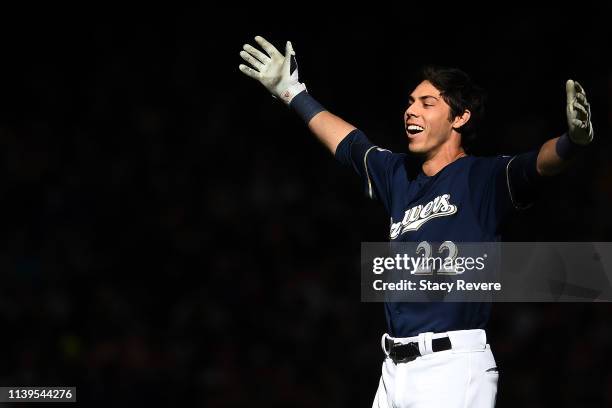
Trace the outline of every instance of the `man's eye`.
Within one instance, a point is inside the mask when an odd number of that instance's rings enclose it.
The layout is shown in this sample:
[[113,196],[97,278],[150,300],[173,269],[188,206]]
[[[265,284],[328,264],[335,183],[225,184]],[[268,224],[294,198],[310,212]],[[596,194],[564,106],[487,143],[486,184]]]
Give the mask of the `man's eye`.
[[428,107],[435,106],[433,104],[424,104],[424,106]]

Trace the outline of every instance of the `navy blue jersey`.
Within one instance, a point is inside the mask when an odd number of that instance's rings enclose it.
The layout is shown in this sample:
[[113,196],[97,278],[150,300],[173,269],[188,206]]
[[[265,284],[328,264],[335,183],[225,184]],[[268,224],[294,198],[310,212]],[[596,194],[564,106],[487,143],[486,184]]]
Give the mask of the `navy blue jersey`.
[[[446,166],[433,176],[427,176],[421,171],[412,176],[408,162],[415,159],[405,154],[397,154],[373,145],[362,131],[355,129],[337,146],[336,157],[341,163],[352,166],[361,177],[367,195],[382,202],[390,217],[390,231],[389,236],[391,241],[430,242],[490,242],[499,240],[499,226],[512,212],[525,206],[525,202],[521,202],[513,195],[512,176],[509,168],[514,156],[477,157],[473,156],[461,157]],[[464,302],[460,303],[429,302],[425,303],[394,303],[386,302],[385,306],[389,335],[396,337],[407,337],[430,331],[441,332],[456,330],[484,328],[489,319],[491,303]]]

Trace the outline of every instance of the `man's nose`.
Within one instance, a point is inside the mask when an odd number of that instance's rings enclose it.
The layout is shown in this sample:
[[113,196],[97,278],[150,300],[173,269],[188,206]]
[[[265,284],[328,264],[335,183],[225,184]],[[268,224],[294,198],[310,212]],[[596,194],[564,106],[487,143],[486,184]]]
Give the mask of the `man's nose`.
[[418,114],[412,104],[411,106],[408,107],[405,112],[405,118],[406,120],[411,117],[415,117],[419,115]]

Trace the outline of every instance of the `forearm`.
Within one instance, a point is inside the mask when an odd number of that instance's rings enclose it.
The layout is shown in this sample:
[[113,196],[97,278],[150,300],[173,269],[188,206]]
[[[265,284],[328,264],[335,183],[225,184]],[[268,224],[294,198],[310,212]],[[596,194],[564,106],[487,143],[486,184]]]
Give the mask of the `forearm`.
[[329,149],[332,154],[335,154],[338,145],[355,127],[337,116],[324,109],[314,98],[305,91],[295,97],[292,101],[290,105],[308,126],[312,133]]
[[311,119],[308,124],[309,128],[314,135],[334,154],[338,145],[355,127],[337,116],[327,111],[322,111]]
[[541,147],[537,157],[537,170],[540,176],[553,176],[558,174],[565,170],[571,162],[570,160],[565,160],[558,155],[556,146],[560,138],[558,137],[546,141]]
[[537,170],[540,175],[545,176],[553,176],[562,172],[571,165],[573,157],[586,149],[586,145],[579,145],[571,141],[566,133],[560,137],[549,140],[540,148],[537,159]]

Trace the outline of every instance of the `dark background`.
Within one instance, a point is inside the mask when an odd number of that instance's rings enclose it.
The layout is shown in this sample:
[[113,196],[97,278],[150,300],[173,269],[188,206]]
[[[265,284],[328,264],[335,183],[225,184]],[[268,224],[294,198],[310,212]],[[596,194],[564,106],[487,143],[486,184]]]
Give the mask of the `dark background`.
[[[381,206],[363,197],[355,174],[339,166],[294,114],[238,70],[240,47],[260,34],[282,49],[289,38],[296,49],[301,79],[324,106],[364,130],[376,144],[406,152],[402,118],[415,71],[427,62],[462,67],[489,92],[488,117],[475,154],[510,154],[535,148],[566,130],[564,80],[574,78],[583,84],[592,107],[595,142],[567,173],[548,182],[537,205],[519,216],[505,228],[505,241],[611,241],[612,166],[610,156],[612,120],[609,9],[498,11],[487,14],[456,13],[456,8],[417,9],[413,5],[348,14],[303,11],[285,4],[286,12],[273,14],[252,9],[212,12],[206,7],[178,8],[4,10],[1,16],[0,139],[0,320],[2,324],[0,386],[75,385],[81,406],[371,406],[381,370],[380,335],[385,331],[383,304],[360,304],[359,269],[360,242],[387,240],[388,218]],[[488,335],[501,371],[498,407],[612,407],[612,329],[609,304],[512,304],[495,304]]]

